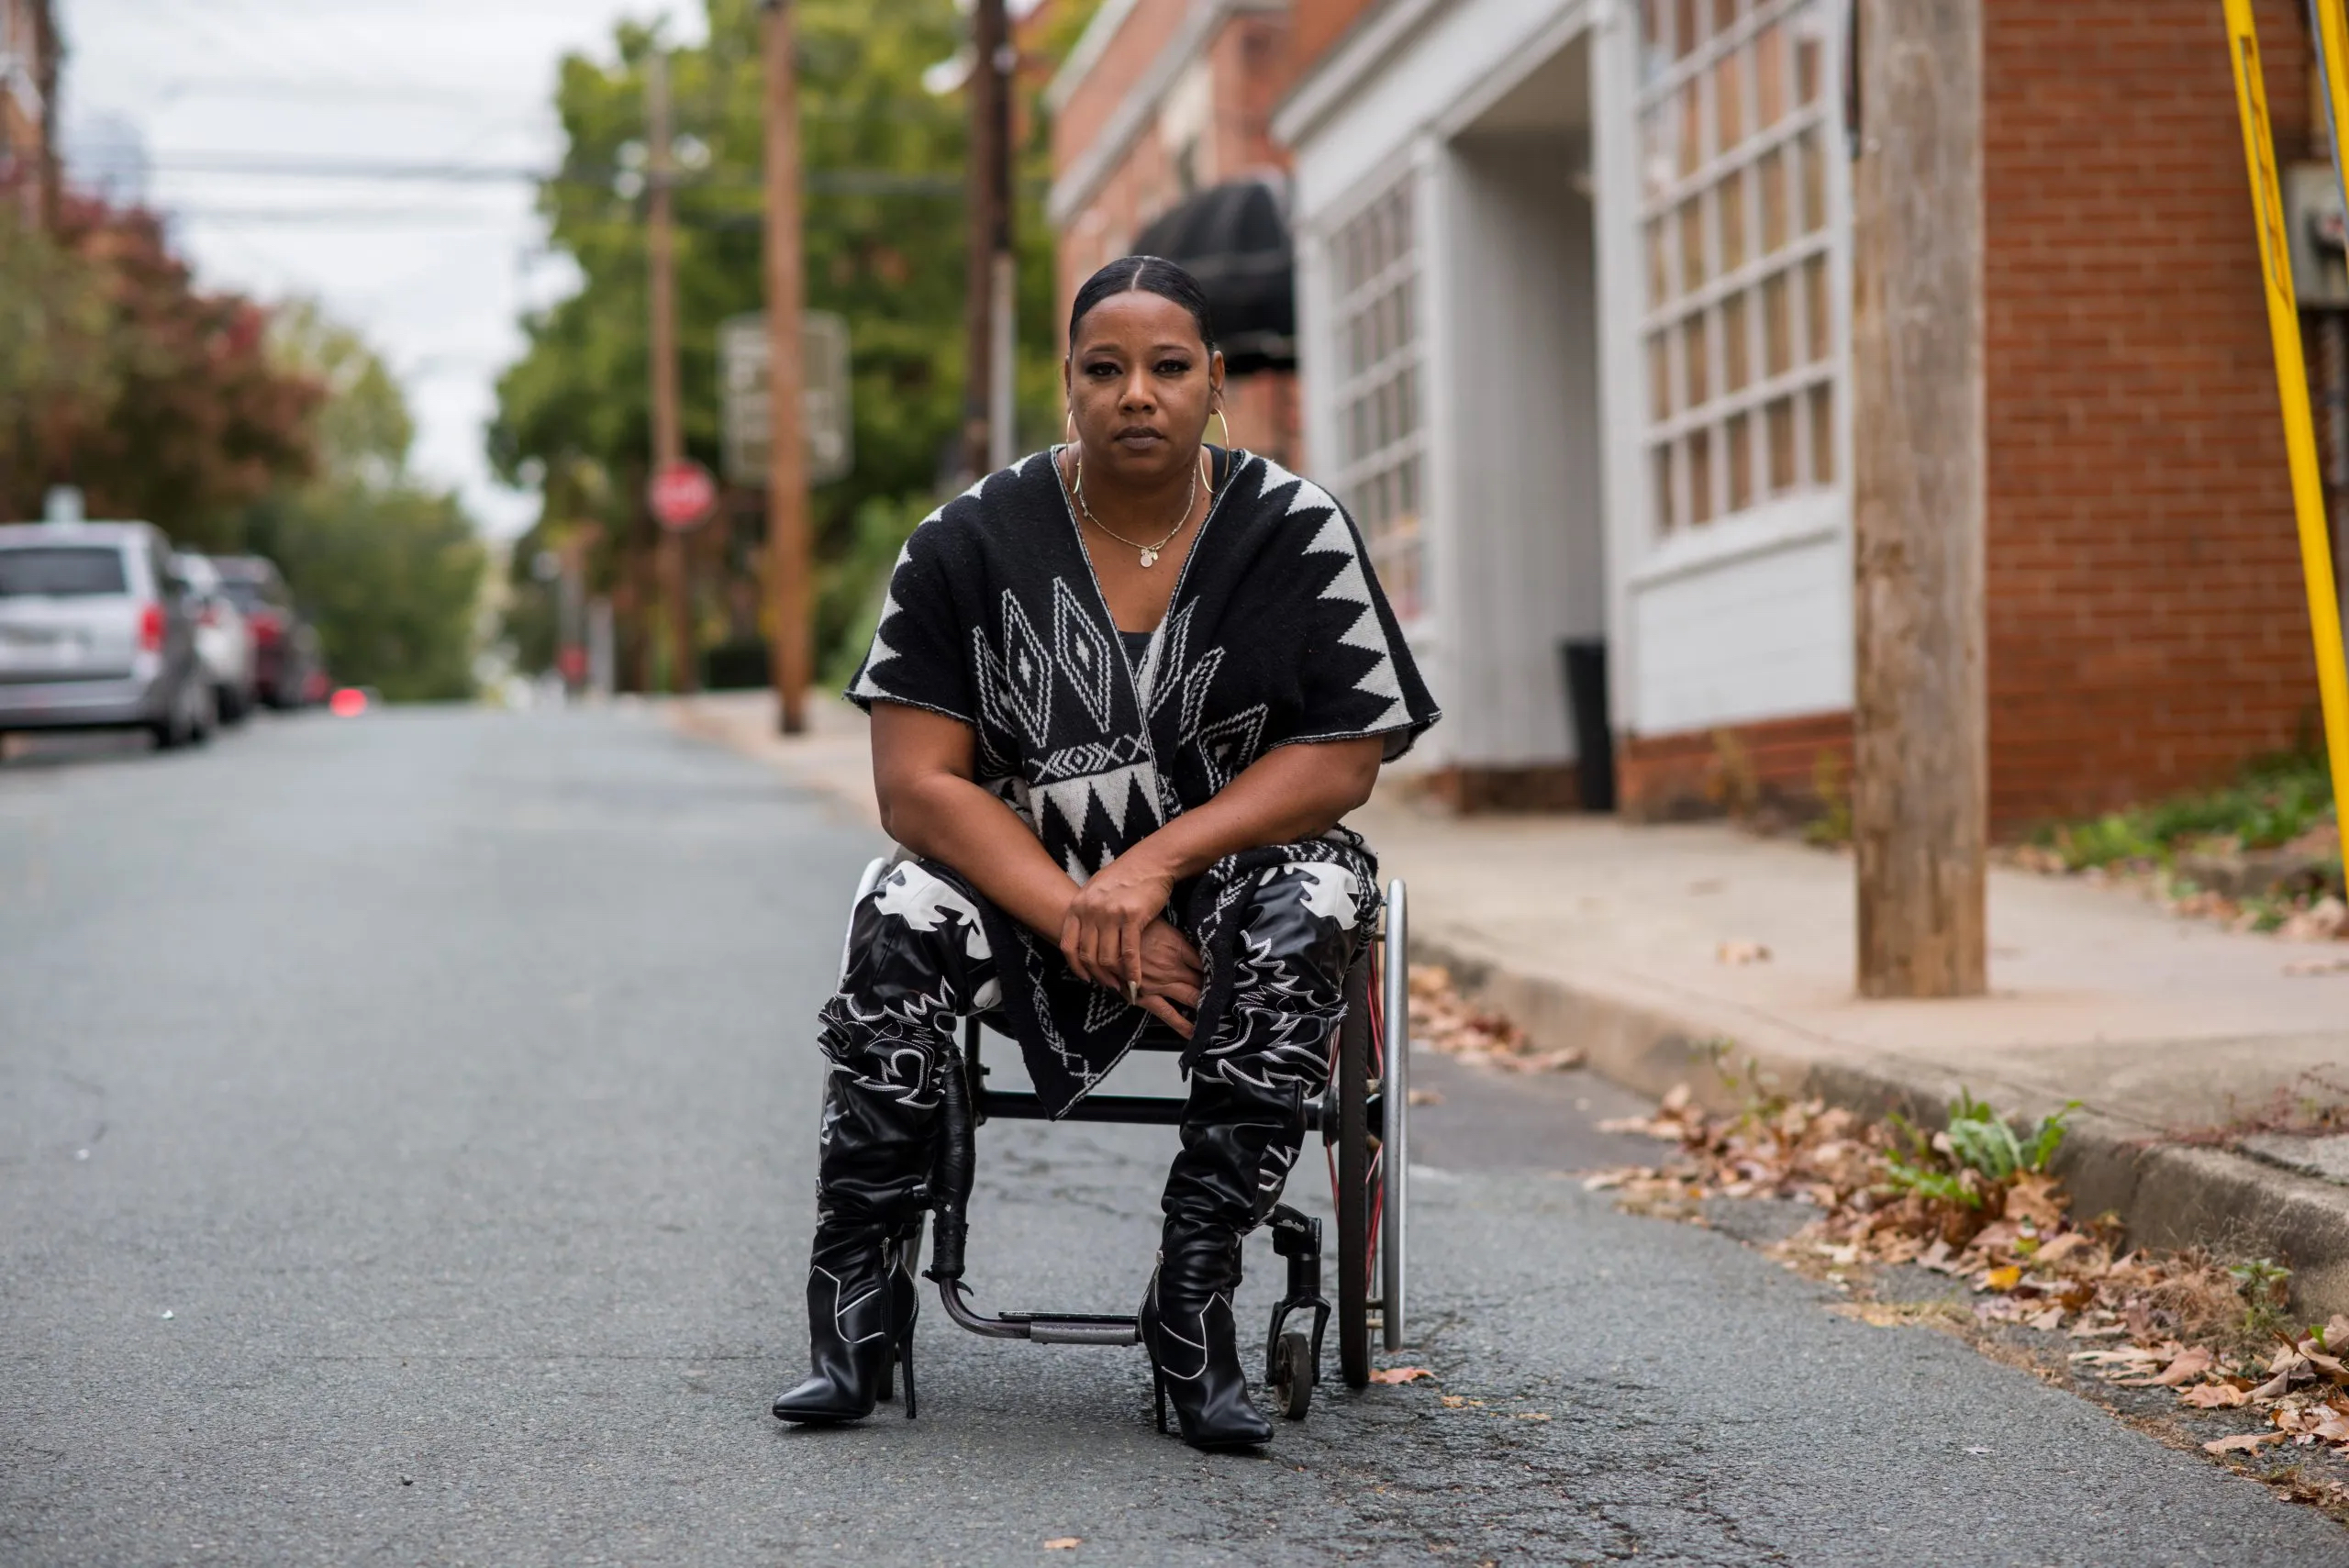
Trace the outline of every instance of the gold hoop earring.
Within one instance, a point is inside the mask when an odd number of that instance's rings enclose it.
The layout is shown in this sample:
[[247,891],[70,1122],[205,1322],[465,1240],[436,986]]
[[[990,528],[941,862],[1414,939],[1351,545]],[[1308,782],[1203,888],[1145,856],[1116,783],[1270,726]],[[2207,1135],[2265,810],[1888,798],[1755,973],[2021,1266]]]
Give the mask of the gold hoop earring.
[[1226,450],[1232,450],[1233,444],[1230,422],[1223,409],[1219,406],[1213,411],[1211,417],[1222,423],[1224,440],[1220,443]]
[[1064,431],[1065,444],[1072,446],[1077,445],[1074,424],[1073,407],[1064,412]]

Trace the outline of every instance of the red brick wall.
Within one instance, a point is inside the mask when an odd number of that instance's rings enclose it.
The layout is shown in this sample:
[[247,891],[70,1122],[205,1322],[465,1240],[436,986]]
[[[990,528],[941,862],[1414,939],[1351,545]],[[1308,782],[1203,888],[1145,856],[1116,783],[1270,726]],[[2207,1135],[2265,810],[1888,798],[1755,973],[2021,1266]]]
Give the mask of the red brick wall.
[[1285,94],[1333,47],[1376,0],[1293,0],[1290,15],[1289,69],[1280,93]]
[[[1211,121],[1198,172],[1204,183],[1225,180],[1256,170],[1287,168],[1287,153],[1270,139],[1270,117],[1300,75],[1367,4],[1369,0],[1297,0],[1289,15],[1240,12],[1223,23],[1205,49],[1213,83]],[[1180,195],[1170,150],[1162,145],[1153,123],[1145,127],[1084,208],[1071,216],[1055,251],[1060,325],[1064,334],[1066,306],[1082,283],[1101,265],[1127,252],[1133,236]],[[1054,174],[1063,174],[1084,154],[1176,33],[1188,0],[1141,0],[1058,117],[1053,128]],[[1296,382],[1290,374],[1263,373],[1230,384],[1230,427],[1233,441],[1295,468],[1304,462]],[[1313,54],[1298,50],[1300,37],[1312,44]]]
[[1052,127],[1053,166],[1056,174],[1065,170],[1094,141],[1151,64],[1176,32],[1187,7],[1186,0],[1141,0],[1128,14],[1114,38],[1055,116]]
[[1619,810],[1626,817],[1645,821],[1735,813],[1800,818],[1813,814],[1823,803],[1821,794],[1848,789],[1852,746],[1851,716],[1845,711],[1796,717],[1663,736],[1618,738],[1617,753]]
[[[2003,825],[2094,809],[2224,778],[2253,754],[2290,745],[2316,699],[2305,602],[2238,119],[2219,6],[2200,0],[1987,0],[1985,14],[1988,466],[1987,632],[1993,816]],[[2256,8],[2270,111],[2284,160],[2310,153],[2306,13],[2292,0],[2261,0]]]

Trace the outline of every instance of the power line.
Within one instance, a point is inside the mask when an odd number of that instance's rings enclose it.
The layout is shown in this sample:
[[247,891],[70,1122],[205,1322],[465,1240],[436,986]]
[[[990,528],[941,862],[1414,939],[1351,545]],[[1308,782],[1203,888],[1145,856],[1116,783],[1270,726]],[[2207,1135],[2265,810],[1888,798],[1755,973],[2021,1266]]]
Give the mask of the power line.
[[[624,171],[589,166],[556,172],[518,164],[292,158],[278,154],[222,151],[156,155],[150,164],[156,173],[391,183],[511,183],[609,188]],[[878,170],[810,171],[806,178],[810,191],[837,195],[910,195],[960,198],[966,190],[961,176]],[[676,181],[679,191],[758,193],[763,188],[758,179],[686,178]]]

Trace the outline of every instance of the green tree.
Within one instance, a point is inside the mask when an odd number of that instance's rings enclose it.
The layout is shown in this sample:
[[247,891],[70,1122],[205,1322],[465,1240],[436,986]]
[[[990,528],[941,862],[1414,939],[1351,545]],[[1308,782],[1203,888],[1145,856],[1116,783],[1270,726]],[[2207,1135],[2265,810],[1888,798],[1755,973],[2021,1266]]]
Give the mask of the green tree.
[[375,686],[390,700],[454,699],[471,695],[474,619],[485,562],[481,543],[454,496],[420,484],[406,468],[414,425],[397,384],[360,336],[300,301],[276,313],[271,344],[273,359],[326,392],[313,422],[316,472],[304,482],[281,485],[241,513],[237,532],[242,546],[274,559],[318,633],[329,668],[340,681]]
[[[797,6],[808,305],[845,316],[851,331],[856,471],[812,495],[819,649],[838,651],[851,642],[898,543],[952,467],[963,385],[965,97],[926,91],[923,71],[953,54],[967,30],[951,0],[801,0]],[[593,522],[605,542],[596,568],[604,586],[618,575],[617,545],[650,539],[641,498],[650,439],[645,236],[625,148],[644,139],[644,63],[657,35],[632,23],[618,29],[610,60],[565,59],[555,95],[567,146],[562,168],[539,194],[552,244],[577,263],[581,283],[573,295],[524,322],[529,349],[501,380],[490,453],[507,478],[548,484],[546,516],[515,552],[518,564],[572,528]],[[763,141],[759,8],[754,0],[708,0],[708,43],[671,54],[675,128],[710,149],[707,167],[684,174],[675,197],[684,427],[690,452],[715,467],[718,457],[716,332],[722,318],[763,305],[761,163]],[[1020,327],[1024,423],[1038,440],[1053,424],[1052,244],[1040,211],[1044,154],[1041,133],[1023,152]],[[513,630],[543,615],[536,586],[517,568]]]

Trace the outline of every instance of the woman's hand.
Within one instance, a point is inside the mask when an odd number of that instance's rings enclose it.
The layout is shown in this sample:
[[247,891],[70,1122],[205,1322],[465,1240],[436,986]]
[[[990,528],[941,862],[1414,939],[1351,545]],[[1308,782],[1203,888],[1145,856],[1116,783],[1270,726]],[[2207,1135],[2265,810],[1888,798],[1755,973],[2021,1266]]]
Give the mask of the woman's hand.
[[[1119,993],[1138,1005],[1148,975],[1144,961],[1144,934],[1154,922],[1162,924],[1174,879],[1149,856],[1130,851],[1097,873],[1073,898],[1061,925],[1059,946],[1074,972],[1087,981]],[[1173,979],[1162,971],[1159,979]],[[1196,973],[1196,955],[1190,954]]]
[[1164,1023],[1186,1041],[1194,1036],[1192,1018],[1198,1007],[1204,970],[1197,950],[1180,930],[1162,917],[1143,930],[1141,941],[1142,979],[1139,1005]]

